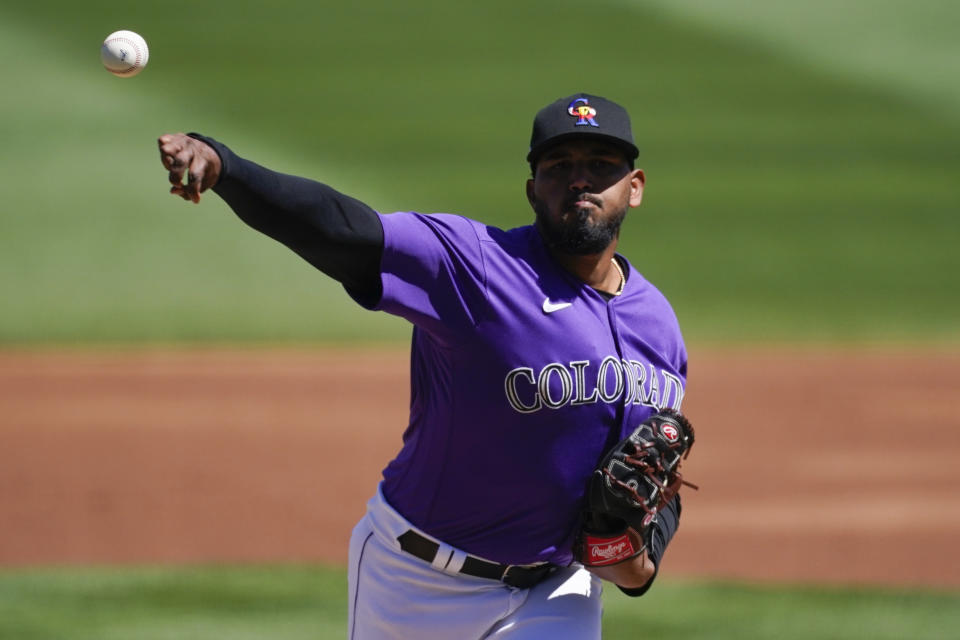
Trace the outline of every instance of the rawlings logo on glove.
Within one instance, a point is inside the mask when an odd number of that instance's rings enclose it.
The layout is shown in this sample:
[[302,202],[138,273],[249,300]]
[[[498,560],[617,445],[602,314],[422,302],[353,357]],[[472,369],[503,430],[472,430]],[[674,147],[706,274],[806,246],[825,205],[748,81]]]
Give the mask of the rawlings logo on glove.
[[617,563],[635,556],[640,552],[631,538],[627,533],[612,538],[595,536],[585,533],[583,537],[584,555],[587,564],[594,566],[604,566]]
[[591,477],[588,489],[584,524],[575,549],[576,558],[586,566],[606,566],[625,561],[642,553],[649,543],[649,536],[658,511],[673,499],[683,484],[698,488],[683,480],[679,470],[681,460],[687,456],[694,441],[694,428],[683,415],[674,410],[664,410],[646,420],[630,435],[609,451]]

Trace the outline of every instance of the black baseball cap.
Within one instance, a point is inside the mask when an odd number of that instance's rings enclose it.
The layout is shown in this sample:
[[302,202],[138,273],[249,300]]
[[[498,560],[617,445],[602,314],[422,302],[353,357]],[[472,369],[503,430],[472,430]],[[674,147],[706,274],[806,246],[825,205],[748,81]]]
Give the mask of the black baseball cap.
[[567,139],[585,136],[594,136],[608,140],[620,146],[631,161],[637,158],[639,151],[634,142],[629,115],[622,106],[603,97],[579,93],[555,101],[541,109],[537,114],[534,121],[527,161],[531,163],[550,146]]

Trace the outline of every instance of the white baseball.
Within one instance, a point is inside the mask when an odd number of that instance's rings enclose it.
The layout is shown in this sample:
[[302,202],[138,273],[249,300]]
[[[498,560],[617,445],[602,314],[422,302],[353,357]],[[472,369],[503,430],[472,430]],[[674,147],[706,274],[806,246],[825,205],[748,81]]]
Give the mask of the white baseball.
[[149,53],[146,41],[137,33],[127,30],[121,30],[110,34],[104,41],[101,47],[101,60],[105,68],[110,72],[119,77],[129,77],[138,74],[147,64]]

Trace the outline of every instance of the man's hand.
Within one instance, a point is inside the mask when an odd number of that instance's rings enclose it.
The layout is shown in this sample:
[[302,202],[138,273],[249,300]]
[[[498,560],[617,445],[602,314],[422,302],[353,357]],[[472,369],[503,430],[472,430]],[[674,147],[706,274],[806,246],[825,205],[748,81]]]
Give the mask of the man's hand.
[[648,557],[647,551],[645,551],[640,554],[626,561],[617,564],[606,566],[589,566],[585,567],[589,572],[604,580],[611,582],[627,589],[638,589],[644,586],[654,577],[656,568],[653,562]]
[[222,169],[221,159],[214,149],[206,143],[181,133],[160,135],[158,142],[162,164],[169,171],[170,193],[177,195],[186,200],[198,203],[200,199],[200,194],[215,185],[219,179]]

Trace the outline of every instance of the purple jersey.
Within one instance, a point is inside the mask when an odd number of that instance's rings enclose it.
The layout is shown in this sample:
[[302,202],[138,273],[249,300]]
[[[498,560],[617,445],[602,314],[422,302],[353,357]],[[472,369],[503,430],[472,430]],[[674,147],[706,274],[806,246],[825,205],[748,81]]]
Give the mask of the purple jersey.
[[393,507],[422,530],[468,552],[502,563],[522,564],[545,561],[569,565],[586,481],[603,453],[658,408],[681,408],[686,376],[686,352],[674,312],[663,295],[631,267],[623,294],[610,299],[576,279],[552,260],[533,226],[504,231],[456,215],[403,213],[380,215],[385,237],[382,269],[383,296],[376,308],[412,321],[410,421],[399,454],[384,470],[383,494]]

